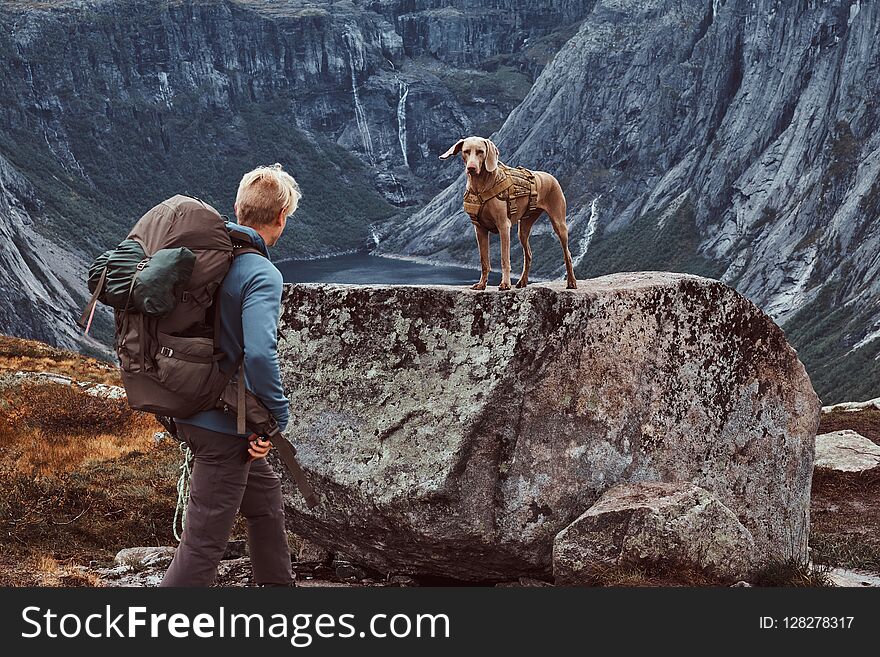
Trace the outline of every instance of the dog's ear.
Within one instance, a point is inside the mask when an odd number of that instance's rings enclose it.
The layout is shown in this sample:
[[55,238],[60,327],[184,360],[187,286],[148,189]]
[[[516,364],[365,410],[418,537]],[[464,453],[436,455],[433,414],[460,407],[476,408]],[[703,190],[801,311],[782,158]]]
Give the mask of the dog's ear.
[[487,154],[485,162],[485,169],[490,172],[497,170],[499,155],[499,151],[496,145],[491,140],[485,139],[484,140],[486,144]]
[[439,159],[447,159],[452,156],[460,152],[462,147],[465,140],[466,139],[462,138],[456,144],[449,148],[446,152],[439,156]]

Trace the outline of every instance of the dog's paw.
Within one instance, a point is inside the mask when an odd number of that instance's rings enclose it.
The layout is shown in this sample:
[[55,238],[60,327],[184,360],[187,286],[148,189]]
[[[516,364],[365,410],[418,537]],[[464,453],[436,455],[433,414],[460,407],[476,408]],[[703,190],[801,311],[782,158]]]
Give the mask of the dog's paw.
[[486,286],[486,283],[479,283],[479,282],[471,286],[471,289],[476,290],[485,290]]
[[511,288],[511,284],[502,282],[499,286],[498,289],[501,291],[510,290]]
[[569,280],[567,284],[567,289],[577,289],[577,281],[575,280]]
[[515,287],[519,289],[524,288],[528,285],[528,281],[523,279],[521,279],[516,283]]

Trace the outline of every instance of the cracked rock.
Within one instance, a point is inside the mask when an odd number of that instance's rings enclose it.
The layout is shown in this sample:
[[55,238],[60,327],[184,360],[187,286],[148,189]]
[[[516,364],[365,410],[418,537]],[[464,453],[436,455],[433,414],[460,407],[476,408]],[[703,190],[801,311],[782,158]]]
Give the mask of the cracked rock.
[[616,484],[648,480],[689,482],[713,494],[754,537],[757,561],[805,559],[809,527],[809,495],[820,403],[800,362],[777,325],[749,301],[718,281],[681,274],[645,272],[612,275],[580,282],[579,290],[569,291],[556,284],[533,286],[517,293],[480,292],[455,287],[308,285],[287,286],[283,300],[279,357],[284,386],[296,405],[287,433],[322,503],[309,510],[284,470],[288,528],[300,536],[357,557],[357,562],[381,572],[477,581],[515,581],[520,577],[551,578],[553,538]]

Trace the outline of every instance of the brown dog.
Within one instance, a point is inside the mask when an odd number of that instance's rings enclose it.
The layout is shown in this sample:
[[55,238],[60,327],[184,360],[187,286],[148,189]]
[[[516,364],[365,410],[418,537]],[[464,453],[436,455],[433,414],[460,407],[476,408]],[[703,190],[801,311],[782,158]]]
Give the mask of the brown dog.
[[460,140],[439,158],[446,159],[460,152],[465,163],[468,180],[464,206],[474,226],[480,253],[481,277],[472,289],[485,290],[490,269],[489,252],[489,232],[498,233],[501,241],[502,280],[498,290],[510,290],[510,230],[512,225],[518,223],[518,234],[524,253],[524,263],[522,273],[515,287],[522,288],[527,285],[532,253],[528,241],[532,226],[542,213],[546,212],[562,246],[567,275],[567,288],[575,289],[577,285],[568,244],[568,231],[566,223],[566,201],[559,182],[549,173],[509,167],[499,162],[499,150],[492,141],[477,136]]

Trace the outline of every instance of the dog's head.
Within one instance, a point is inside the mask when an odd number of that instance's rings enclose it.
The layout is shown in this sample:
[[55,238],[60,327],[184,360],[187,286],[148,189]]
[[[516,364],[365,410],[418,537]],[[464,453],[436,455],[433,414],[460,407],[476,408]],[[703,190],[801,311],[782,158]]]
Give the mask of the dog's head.
[[468,175],[479,175],[484,169],[491,172],[497,169],[499,153],[497,146],[490,140],[484,138],[472,136],[460,140],[443,154],[438,157],[446,159],[460,152],[464,161]]

